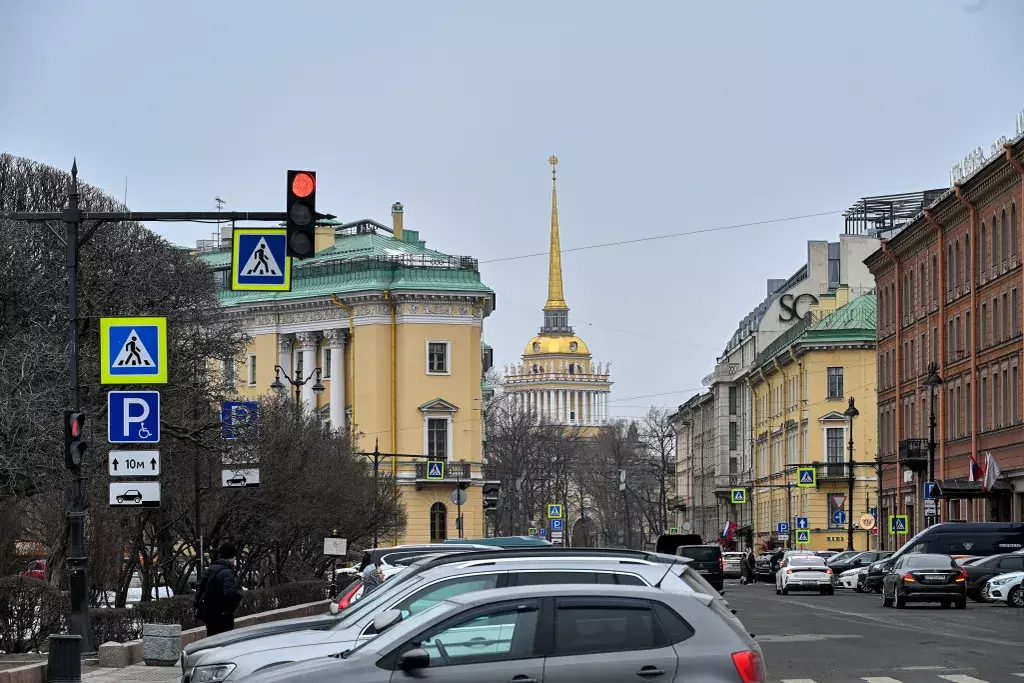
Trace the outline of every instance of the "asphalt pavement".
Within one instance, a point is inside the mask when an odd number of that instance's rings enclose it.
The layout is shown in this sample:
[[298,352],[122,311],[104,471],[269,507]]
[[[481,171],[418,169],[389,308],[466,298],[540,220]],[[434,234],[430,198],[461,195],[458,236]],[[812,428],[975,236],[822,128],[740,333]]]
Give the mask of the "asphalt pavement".
[[801,594],[775,596],[774,584],[741,585],[737,582],[726,582],[726,598],[763,649],[769,681],[797,683],[1024,683],[1024,611],[997,605],[969,602],[966,610],[944,609],[936,605],[912,605],[902,611],[881,607],[881,596],[837,589],[835,595]]

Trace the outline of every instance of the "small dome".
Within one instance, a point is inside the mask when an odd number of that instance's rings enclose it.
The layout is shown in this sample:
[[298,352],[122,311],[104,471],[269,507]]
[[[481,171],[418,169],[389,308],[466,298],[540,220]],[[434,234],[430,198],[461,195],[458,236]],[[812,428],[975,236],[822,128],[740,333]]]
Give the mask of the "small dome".
[[545,335],[540,335],[534,337],[526,346],[523,356],[531,356],[549,354],[571,355],[590,356],[589,349],[584,341],[579,337],[572,335],[549,336]]

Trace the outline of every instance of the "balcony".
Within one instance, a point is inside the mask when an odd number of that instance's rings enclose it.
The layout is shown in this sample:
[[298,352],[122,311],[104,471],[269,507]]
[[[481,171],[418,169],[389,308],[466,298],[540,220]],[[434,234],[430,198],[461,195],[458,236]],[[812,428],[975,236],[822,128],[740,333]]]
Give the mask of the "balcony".
[[828,463],[821,463],[817,465],[817,476],[818,480],[827,480],[848,479],[848,466],[846,462],[830,462]]
[[428,463],[416,463],[415,468],[415,478],[417,488],[421,488],[426,485],[435,484],[451,485],[460,482],[467,485],[470,483],[471,475],[471,468],[469,463],[453,463],[449,462],[445,464],[443,479],[428,478],[427,473]]
[[714,481],[714,492],[717,497],[727,500],[731,500],[731,489],[741,487],[747,478],[744,474],[734,473],[732,474],[715,476]]
[[927,471],[929,456],[927,440],[922,438],[912,438],[899,441],[898,464],[915,472],[923,472]]

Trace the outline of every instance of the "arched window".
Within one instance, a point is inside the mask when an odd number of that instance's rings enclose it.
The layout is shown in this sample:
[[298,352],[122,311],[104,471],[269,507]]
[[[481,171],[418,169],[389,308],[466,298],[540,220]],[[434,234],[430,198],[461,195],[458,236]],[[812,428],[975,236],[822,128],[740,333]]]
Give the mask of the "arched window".
[[1003,209],[1001,215],[1001,250],[1002,260],[1008,260],[1009,252],[1009,238],[1007,222],[1007,215],[1005,209]]
[[993,214],[991,218],[991,243],[992,257],[991,262],[993,267],[997,267],[1000,262],[999,245],[998,235],[999,231],[995,214]]
[[908,303],[910,311],[916,311],[915,289],[914,284],[914,273],[912,268],[908,274]]
[[978,251],[978,262],[979,282],[987,268],[987,263],[985,251],[987,239],[986,225],[983,219],[981,222],[981,227],[980,238],[977,245]]
[[959,240],[958,238],[955,243],[954,254],[955,262],[954,260],[953,280],[954,284],[959,283],[962,271],[961,266],[961,252]]
[[447,540],[447,508],[443,503],[437,502],[432,505],[430,509],[430,543],[440,543]]
[[925,264],[921,263],[919,267],[919,294],[920,304],[923,311],[927,311],[928,307],[926,300],[926,273]]
[[1010,214],[1011,246],[1011,252],[1014,256],[1018,254],[1018,229],[1015,202],[1011,206]]
[[933,304],[937,302],[938,296],[938,279],[937,256],[933,254],[932,259],[931,268],[932,298]]
[[953,245],[949,243],[947,250],[947,266],[946,277],[947,293],[952,290],[954,280],[953,273],[953,265],[954,261],[953,254]]
[[964,266],[963,281],[965,286],[969,286],[971,281],[971,262],[973,258],[973,255],[970,248],[970,239],[969,235],[965,235],[964,246],[964,260],[963,262]]

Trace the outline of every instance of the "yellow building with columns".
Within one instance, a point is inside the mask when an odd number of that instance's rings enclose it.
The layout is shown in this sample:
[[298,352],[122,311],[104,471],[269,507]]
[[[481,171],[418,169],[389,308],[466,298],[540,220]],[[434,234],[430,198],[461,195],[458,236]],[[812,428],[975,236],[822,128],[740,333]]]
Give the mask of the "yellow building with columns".
[[305,408],[317,411],[331,427],[354,435],[357,451],[372,453],[378,441],[380,453],[427,456],[447,462],[443,480],[427,479],[425,458],[385,457],[381,469],[395,472],[408,519],[404,534],[381,537],[397,543],[439,542],[459,536],[453,493],[459,485],[467,488],[467,500],[461,507],[464,537],[483,536],[481,386],[484,366],[481,337],[483,321],[495,308],[495,293],[481,282],[478,264],[474,258],[448,255],[428,248],[417,232],[404,228],[404,206],[392,205],[392,228],[368,219],[350,223],[324,222],[317,227],[315,258],[294,261],[291,292],[231,292],[230,227],[219,240],[200,243],[198,251],[215,270],[223,289],[220,298],[229,318],[253,337],[245,355],[221,370],[235,386],[240,400],[267,394],[275,380],[277,366],[292,379],[311,377],[319,368],[325,390],[317,397],[311,381],[300,389]]
[[595,363],[586,342],[575,334],[569,322],[569,309],[564,298],[558,215],[556,178],[557,157],[551,156],[548,161],[552,168],[552,200],[550,230],[548,292],[543,311],[543,323],[538,334],[527,343],[520,363],[505,367],[505,390],[520,409],[531,412],[546,423],[580,427],[585,430],[602,426],[608,421],[608,399],[611,387],[610,364]]
[[[870,525],[861,525],[861,518],[877,505],[876,438],[877,431],[875,350],[876,299],[872,293],[849,299],[849,289],[843,286],[819,297],[820,303],[812,307],[805,318],[758,354],[749,378],[752,396],[754,472],[747,498],[754,511],[754,541],[814,550],[848,549],[849,514],[854,521],[853,549],[868,550],[872,544]],[[849,458],[850,420],[846,415],[851,397],[859,414],[853,418],[853,495],[849,490]],[[809,544],[796,544],[796,518],[808,519]],[[816,486],[798,486],[799,467],[813,467]],[[779,539],[777,532],[779,522],[790,524],[789,541]]]

